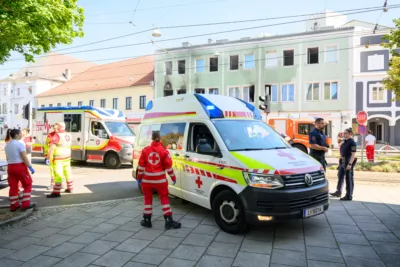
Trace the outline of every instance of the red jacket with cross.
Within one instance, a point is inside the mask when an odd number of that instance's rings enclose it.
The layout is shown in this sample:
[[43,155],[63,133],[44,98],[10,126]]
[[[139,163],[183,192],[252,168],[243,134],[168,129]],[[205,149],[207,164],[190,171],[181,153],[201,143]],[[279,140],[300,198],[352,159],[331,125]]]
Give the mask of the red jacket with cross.
[[165,170],[171,178],[173,182],[176,182],[176,177],[172,168],[172,160],[168,151],[164,148],[160,142],[152,142],[151,145],[144,148],[141,154],[138,165],[138,172],[137,179],[142,181],[143,183],[154,184],[159,184],[168,182],[167,181]]

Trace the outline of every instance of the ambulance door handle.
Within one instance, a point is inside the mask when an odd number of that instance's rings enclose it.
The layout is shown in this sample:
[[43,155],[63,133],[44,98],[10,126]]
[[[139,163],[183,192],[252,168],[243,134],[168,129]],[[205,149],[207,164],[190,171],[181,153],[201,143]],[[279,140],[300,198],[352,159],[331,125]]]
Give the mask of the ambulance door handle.
[[90,141],[94,141],[94,139],[90,139]]
[[184,155],[185,158],[190,158],[190,156],[188,155]]
[[224,169],[224,167],[222,166],[220,166],[215,169],[220,170]]
[[173,154],[177,157],[179,157],[181,155],[178,153]]

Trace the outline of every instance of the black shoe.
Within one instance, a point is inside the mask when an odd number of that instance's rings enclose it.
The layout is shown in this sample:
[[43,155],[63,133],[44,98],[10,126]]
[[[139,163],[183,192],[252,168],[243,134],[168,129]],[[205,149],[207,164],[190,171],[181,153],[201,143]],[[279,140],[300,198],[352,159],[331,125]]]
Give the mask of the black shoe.
[[342,201],[352,201],[352,197],[345,196],[345,197],[339,199]]
[[20,206],[16,207],[18,208],[10,209],[11,212],[14,212],[20,209]]
[[165,229],[167,230],[171,228],[176,229],[181,228],[181,223],[177,222],[173,220],[172,215],[167,215],[169,216],[164,216],[165,220]]
[[36,203],[31,203],[28,207],[25,208],[21,208],[21,211],[25,211],[29,209],[34,208],[36,207]]
[[331,193],[329,194],[332,196],[341,198],[339,197],[341,197],[341,193],[336,191],[337,192]]
[[73,193],[73,191],[71,189],[67,189],[63,192],[68,193]]
[[52,193],[48,195],[47,194],[47,198],[58,198],[62,196],[59,194]]
[[141,222],[141,226],[148,228],[151,228],[152,226],[151,219],[151,215],[143,215],[143,220]]

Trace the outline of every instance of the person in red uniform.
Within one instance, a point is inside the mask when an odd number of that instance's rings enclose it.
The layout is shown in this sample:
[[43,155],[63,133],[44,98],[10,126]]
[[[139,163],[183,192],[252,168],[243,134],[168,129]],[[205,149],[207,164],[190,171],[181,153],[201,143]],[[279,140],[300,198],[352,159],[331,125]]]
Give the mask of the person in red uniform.
[[156,189],[159,195],[165,220],[165,228],[168,229],[172,228],[176,229],[181,227],[181,223],[174,221],[172,217],[172,213],[168,196],[168,181],[165,172],[166,170],[175,185],[176,179],[172,166],[172,160],[169,153],[162,145],[160,141],[161,140],[159,131],[154,131],[152,134],[152,139],[153,141],[150,146],[145,147],[142,152],[139,160],[137,180],[140,187],[141,185],[144,196],[144,205],[143,220],[141,221],[141,225],[148,228],[152,227],[151,219],[152,211],[153,190]]

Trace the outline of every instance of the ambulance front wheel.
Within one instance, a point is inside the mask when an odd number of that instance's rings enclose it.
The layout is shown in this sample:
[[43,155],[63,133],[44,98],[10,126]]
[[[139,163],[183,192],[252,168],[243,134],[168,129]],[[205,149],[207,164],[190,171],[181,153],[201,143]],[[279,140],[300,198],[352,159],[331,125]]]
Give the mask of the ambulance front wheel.
[[117,154],[113,152],[109,152],[106,157],[105,159],[105,163],[107,167],[107,168],[112,169],[117,169],[121,166],[121,162],[118,155]]
[[247,227],[247,223],[245,219],[245,214],[243,206],[240,199],[235,192],[229,190],[225,190],[218,193],[218,194],[213,201],[212,206],[212,211],[217,224],[224,231],[231,234],[237,234],[245,231]]

